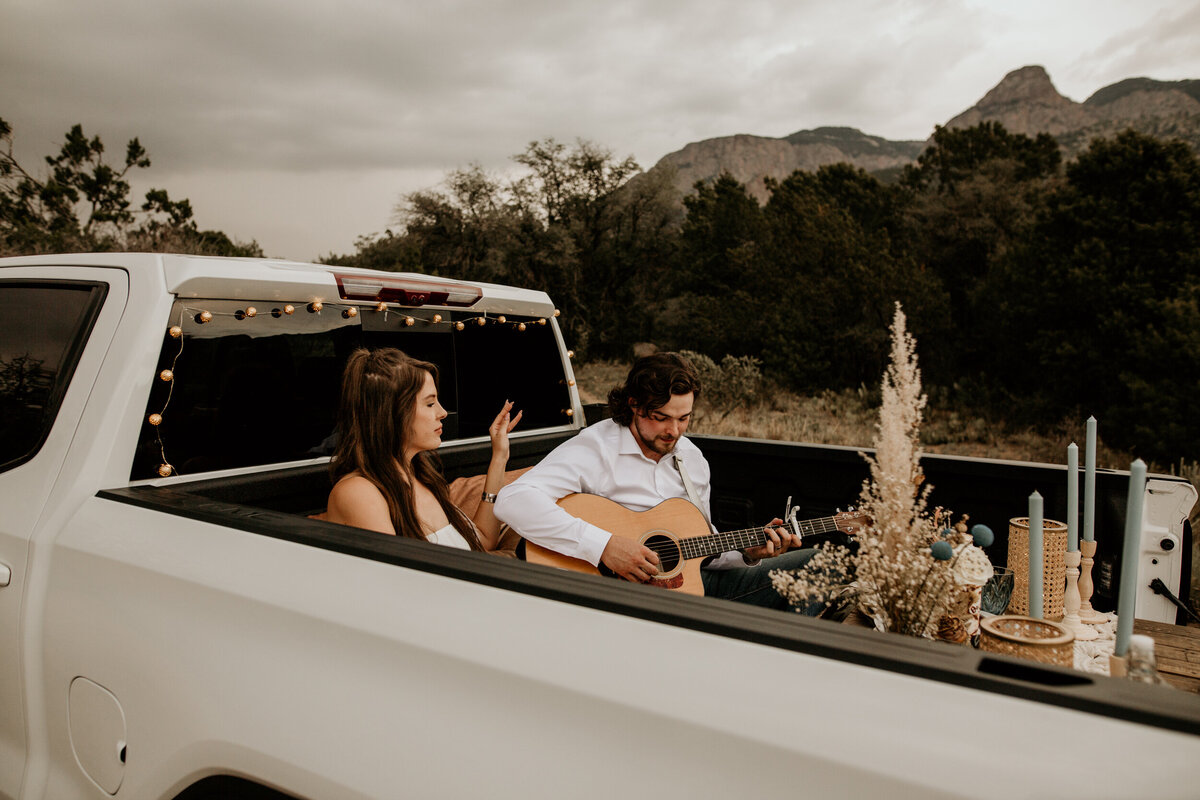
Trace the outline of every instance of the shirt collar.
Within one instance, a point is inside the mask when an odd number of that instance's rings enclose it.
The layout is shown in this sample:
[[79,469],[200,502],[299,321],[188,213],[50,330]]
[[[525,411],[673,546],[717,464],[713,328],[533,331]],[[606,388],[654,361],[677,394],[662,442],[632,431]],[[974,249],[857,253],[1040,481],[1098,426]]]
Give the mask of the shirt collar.
[[614,420],[613,424],[619,428],[618,439],[618,453],[622,455],[637,455],[651,463],[662,463],[665,459],[669,464],[673,459],[676,452],[682,457],[690,446],[694,446],[687,440],[686,435],[678,439],[673,450],[657,462],[653,461],[645,456],[634,437],[629,425],[621,425]]

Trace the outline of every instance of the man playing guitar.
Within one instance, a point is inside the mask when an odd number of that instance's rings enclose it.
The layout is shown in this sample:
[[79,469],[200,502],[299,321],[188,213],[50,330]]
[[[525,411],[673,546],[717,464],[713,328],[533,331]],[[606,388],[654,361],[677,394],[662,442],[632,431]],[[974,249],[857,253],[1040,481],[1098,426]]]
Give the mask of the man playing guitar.
[[[684,437],[701,387],[694,365],[678,354],[664,353],[643,357],[634,364],[624,384],[609,392],[610,419],[591,425],[550,453],[537,465],[499,493],[494,513],[534,545],[571,561],[576,560],[635,582],[657,582],[664,569],[663,559],[646,537],[619,536],[567,511],[559,501],[581,492],[609,499],[634,512],[646,512],[676,498],[689,499],[703,514],[702,533],[710,533],[710,467],[700,450]],[[807,563],[815,551],[810,548],[800,549],[800,535],[777,518],[761,529],[754,529],[748,545],[706,558],[699,570],[704,594],[785,610],[788,602],[771,587],[770,570],[797,570]],[[818,614],[820,606],[805,610]]]

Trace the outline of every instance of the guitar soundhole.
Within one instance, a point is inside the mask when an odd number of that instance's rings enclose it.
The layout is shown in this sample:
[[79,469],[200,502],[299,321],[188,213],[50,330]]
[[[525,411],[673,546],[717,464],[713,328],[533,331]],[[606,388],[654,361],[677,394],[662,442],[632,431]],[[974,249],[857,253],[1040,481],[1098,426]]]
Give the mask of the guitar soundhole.
[[657,554],[660,561],[660,573],[668,575],[676,571],[682,561],[679,543],[669,536],[662,534],[651,534],[644,539],[643,544]]

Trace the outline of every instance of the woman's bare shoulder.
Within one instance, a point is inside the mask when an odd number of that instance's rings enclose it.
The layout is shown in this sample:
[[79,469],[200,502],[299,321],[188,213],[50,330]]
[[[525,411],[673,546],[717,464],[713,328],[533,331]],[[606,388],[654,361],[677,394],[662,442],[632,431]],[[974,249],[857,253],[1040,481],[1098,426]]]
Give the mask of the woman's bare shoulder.
[[328,500],[326,517],[328,521],[370,529],[386,533],[395,533],[386,499],[378,486],[359,473],[351,473],[338,480],[331,491]]

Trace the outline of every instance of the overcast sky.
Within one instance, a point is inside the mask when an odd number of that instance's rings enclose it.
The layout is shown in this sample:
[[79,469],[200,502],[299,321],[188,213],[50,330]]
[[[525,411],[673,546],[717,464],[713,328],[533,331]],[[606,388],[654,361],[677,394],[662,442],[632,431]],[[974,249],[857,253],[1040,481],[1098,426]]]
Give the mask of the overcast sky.
[[777,136],[825,125],[846,125],[892,139],[925,139],[935,126],[971,106],[1010,71],[1033,63],[1045,66],[1059,91],[1077,102],[1124,77],[1200,78],[1200,3],[1159,0],[861,0],[707,0],[702,3],[638,0],[574,3],[557,0],[185,0],[77,2],[61,0],[0,0],[0,116],[14,126],[17,156],[28,168],[57,147],[74,122],[103,139],[114,162],[122,159],[126,140],[137,135],[154,162],[135,182],[138,199],[151,185],[191,199],[200,227],[220,229],[240,240],[256,239],[268,254],[303,260],[352,251],[355,237],[384,230],[404,193],[438,184],[447,171],[476,162],[499,173],[531,140],[585,138],[648,167],[689,142],[738,133]]

